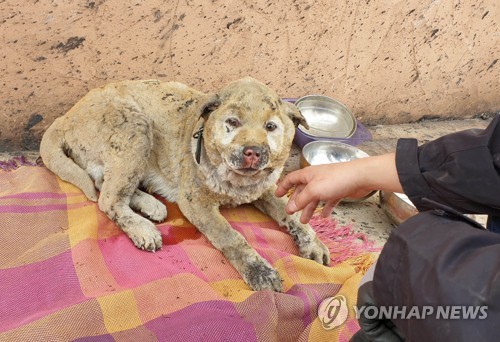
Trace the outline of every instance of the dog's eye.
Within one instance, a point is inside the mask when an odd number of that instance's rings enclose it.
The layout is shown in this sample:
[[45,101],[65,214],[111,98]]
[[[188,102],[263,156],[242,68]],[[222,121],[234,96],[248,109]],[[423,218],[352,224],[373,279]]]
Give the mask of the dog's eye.
[[268,122],[267,124],[266,122],[265,129],[270,132],[274,131],[277,127],[277,125],[273,122]]
[[240,127],[241,126],[241,122],[236,118],[229,118],[224,122],[230,126],[234,128]]

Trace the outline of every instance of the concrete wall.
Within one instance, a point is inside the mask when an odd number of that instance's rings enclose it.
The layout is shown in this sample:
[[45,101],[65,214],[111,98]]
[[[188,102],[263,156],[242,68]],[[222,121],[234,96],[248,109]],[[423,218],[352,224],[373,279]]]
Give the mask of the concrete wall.
[[318,93],[334,97],[346,103],[365,124],[410,122],[424,118],[471,117],[480,113],[500,111],[500,55],[499,0],[359,0],[349,1],[327,0],[254,0],[232,1],[210,0],[149,1],[89,0],[36,0],[26,1],[0,0],[0,75],[2,87],[0,94],[0,149],[36,148],[42,133],[55,118],[63,114],[90,89],[114,80],[155,78],[179,81],[207,92],[214,91],[227,82],[245,75],[250,75],[268,84],[286,98]]

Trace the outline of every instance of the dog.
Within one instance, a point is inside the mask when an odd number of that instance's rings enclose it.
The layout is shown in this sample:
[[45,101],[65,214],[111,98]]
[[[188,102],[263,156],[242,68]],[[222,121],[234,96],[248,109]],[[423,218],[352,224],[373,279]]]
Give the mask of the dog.
[[328,248],[320,241],[310,226],[300,223],[298,214],[287,215],[285,211],[286,200],[274,196],[276,185],[288,157],[296,127],[301,124],[307,127],[305,119],[294,105],[281,100],[275,92],[259,81],[248,77],[230,83],[215,94],[206,94],[180,83],[155,80],[141,80],[116,82],[92,90],[72,107],[65,115],[56,119],[43,135],[40,147],[40,154],[46,167],[62,179],[79,187],[89,200],[98,202],[98,207],[127,234],[136,247],[152,252],[163,247],[161,234],[152,221],[162,222],[167,216],[166,206],[149,193],[155,193],[172,202],[176,202],[184,215],[229,261],[253,290],[267,290],[282,292],[282,283],[278,272],[248,244],[241,234],[232,228],[219,211],[219,207],[232,207],[251,202],[281,226],[285,226],[297,245],[301,256],[328,266],[330,259]]

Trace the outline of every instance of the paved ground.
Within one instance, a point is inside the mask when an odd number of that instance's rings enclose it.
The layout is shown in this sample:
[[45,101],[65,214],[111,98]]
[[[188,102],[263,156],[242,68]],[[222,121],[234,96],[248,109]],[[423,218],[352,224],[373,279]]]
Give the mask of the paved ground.
[[[490,120],[473,119],[475,120],[443,121],[427,121],[418,123],[395,125],[374,126],[369,128],[373,136],[373,140],[357,146],[372,156],[394,151],[396,146],[397,140],[405,137],[418,139],[419,143],[423,143],[449,133],[471,128],[485,128]],[[364,201],[355,203],[341,203],[335,210],[335,216],[341,225],[351,224],[355,231],[367,234],[369,238],[375,241],[377,245],[382,246],[386,240],[394,226],[380,206],[379,201],[379,193]],[[38,156],[37,151],[16,151],[18,152],[0,153],[0,160],[7,160],[16,155],[24,155],[30,160],[34,161]],[[288,171],[299,168],[300,149],[294,147],[290,158],[285,169]],[[485,218],[477,215],[475,218],[484,223]]]

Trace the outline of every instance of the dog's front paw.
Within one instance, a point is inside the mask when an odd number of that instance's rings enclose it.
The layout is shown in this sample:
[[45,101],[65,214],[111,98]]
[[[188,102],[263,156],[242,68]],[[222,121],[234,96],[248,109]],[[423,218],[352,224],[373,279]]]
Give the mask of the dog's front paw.
[[323,265],[328,266],[330,263],[330,253],[328,248],[323,242],[322,243],[316,235],[313,240],[300,246],[299,247],[300,255],[305,258],[313,260]]
[[266,263],[261,261],[257,261],[248,265],[246,270],[243,275],[244,279],[251,288],[255,291],[265,290],[269,290],[278,292],[282,292],[282,282],[278,272],[276,270]]
[[154,251],[162,248],[162,239],[161,234],[154,224],[148,221],[146,221],[139,226],[135,227],[128,235],[133,242],[136,247],[145,250],[150,251]]

